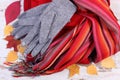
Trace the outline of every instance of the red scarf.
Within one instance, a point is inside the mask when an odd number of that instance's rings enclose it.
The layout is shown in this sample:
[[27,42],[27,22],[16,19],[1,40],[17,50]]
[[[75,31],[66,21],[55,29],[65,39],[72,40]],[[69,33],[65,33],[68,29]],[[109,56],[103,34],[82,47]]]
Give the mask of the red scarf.
[[25,11],[36,6],[46,3],[51,2],[51,0],[24,0],[24,11]]

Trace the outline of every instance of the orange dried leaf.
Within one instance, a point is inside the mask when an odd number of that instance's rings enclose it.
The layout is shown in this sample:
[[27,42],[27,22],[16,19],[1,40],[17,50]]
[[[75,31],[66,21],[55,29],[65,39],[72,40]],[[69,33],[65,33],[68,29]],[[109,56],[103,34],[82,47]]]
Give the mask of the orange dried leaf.
[[80,67],[76,64],[72,64],[74,65],[70,65],[67,69],[69,69],[69,77],[71,77],[75,75],[75,74],[79,74],[79,69]]
[[109,57],[105,59],[100,62],[102,67],[107,68],[115,68],[116,67],[115,62],[112,58],[113,57]]
[[97,69],[95,65],[94,64],[90,64],[87,68],[87,73],[91,75],[97,75],[98,73],[97,74]]
[[8,41],[7,48],[14,48],[14,51],[19,51],[17,49],[17,45],[19,45],[21,43],[20,40],[15,40],[13,36],[11,35],[8,36],[4,39]]
[[11,25],[7,25],[6,27],[5,25],[4,32],[4,36],[11,35],[9,34],[13,31],[13,27]]
[[8,36],[4,38],[6,41],[11,41],[15,38],[11,35]]
[[15,62],[18,58],[17,52],[13,51],[10,51],[7,56],[6,58],[6,62]]
[[17,46],[18,52],[23,53],[24,53],[25,49],[25,47],[20,44],[20,45]]

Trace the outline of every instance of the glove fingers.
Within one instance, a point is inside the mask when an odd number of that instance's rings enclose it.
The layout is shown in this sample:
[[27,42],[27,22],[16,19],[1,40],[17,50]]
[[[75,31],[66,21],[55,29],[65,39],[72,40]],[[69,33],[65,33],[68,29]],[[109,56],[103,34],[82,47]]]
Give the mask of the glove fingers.
[[45,52],[51,43],[53,41],[49,39],[43,47],[42,46],[41,54],[45,53]]
[[43,55],[49,46],[52,41],[53,40],[47,40],[47,42],[45,43],[39,44],[35,47],[31,53],[32,57],[34,57],[40,53],[42,54],[40,55]]
[[31,53],[31,56],[34,57],[40,53],[41,49],[42,48],[44,44],[37,44],[37,45],[33,50]]
[[29,32],[32,27],[33,26],[29,26],[30,29],[29,30],[27,26],[24,26],[20,31],[16,33],[14,37],[16,38],[14,39],[19,39],[24,36]]
[[40,24],[39,20],[35,25],[34,27],[33,25],[33,27],[25,37],[25,39],[24,37],[21,41],[23,46],[26,45],[28,45],[39,32]]
[[30,53],[33,49],[35,46],[36,48],[37,43],[39,42],[38,37],[37,35],[33,40],[27,47],[27,48],[24,53],[25,55]]
[[15,36],[14,35],[18,32],[24,27],[26,26],[22,26],[18,25],[17,28],[15,28],[11,34],[11,35]]
[[41,22],[42,20],[41,25],[39,36],[39,41],[41,45],[43,43],[46,42],[46,40],[50,31],[50,29],[54,20],[55,14],[52,10],[51,12],[50,12],[43,16]]
[[13,28],[16,28],[21,25],[18,24],[18,21],[17,21],[12,24]]

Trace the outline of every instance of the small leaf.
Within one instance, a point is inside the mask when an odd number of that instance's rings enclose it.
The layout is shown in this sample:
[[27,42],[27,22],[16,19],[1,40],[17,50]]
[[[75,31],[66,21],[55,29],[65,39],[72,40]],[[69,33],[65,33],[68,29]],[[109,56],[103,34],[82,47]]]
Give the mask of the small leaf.
[[8,36],[4,38],[6,39],[4,40],[9,41],[11,41],[15,38],[11,35]]
[[11,25],[7,25],[6,27],[5,25],[4,32],[4,36],[11,35],[9,34],[13,31],[13,27]]
[[112,58],[113,57],[109,57],[101,61],[101,66],[105,68],[115,68],[116,67],[115,62]]
[[14,48],[14,51],[18,51],[17,48],[17,46],[22,42],[19,40],[15,40],[13,36],[11,35],[8,36],[4,39],[8,41],[7,48]]
[[6,24],[8,24],[17,18],[20,13],[20,1],[15,1],[17,2],[14,2],[8,6],[5,12]]
[[66,69],[69,69],[69,77],[71,77],[75,75],[75,74],[79,74],[79,69],[80,67],[76,64],[74,64],[70,66]]
[[25,47],[20,44],[20,45],[17,46],[18,52],[23,53],[24,53],[25,49]]
[[6,61],[7,62],[13,62],[17,60],[18,59],[17,52],[13,51],[10,51],[7,56]]
[[97,74],[97,69],[95,65],[94,64],[90,64],[87,68],[87,73],[91,75],[97,75],[98,73]]

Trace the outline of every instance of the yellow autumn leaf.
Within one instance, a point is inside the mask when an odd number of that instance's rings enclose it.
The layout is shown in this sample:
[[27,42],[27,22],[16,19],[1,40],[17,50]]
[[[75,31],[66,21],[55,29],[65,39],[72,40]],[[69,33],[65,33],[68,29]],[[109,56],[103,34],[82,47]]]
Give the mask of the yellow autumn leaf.
[[71,77],[75,75],[75,74],[79,74],[79,69],[80,67],[76,64],[72,64],[74,65],[70,65],[67,69],[69,70],[69,77]]
[[13,51],[10,51],[7,56],[6,58],[6,62],[15,62],[18,58],[17,52]]
[[114,61],[112,57],[109,57],[105,59],[100,62],[102,67],[107,68],[115,68],[116,66]]
[[6,27],[5,25],[4,32],[4,36],[6,36],[10,34],[13,30],[13,27],[11,25],[7,25]]
[[95,65],[94,64],[90,64],[87,68],[87,73],[91,75],[97,75],[98,73],[97,74],[97,69]]
[[18,52],[23,53],[24,53],[25,49],[25,47],[20,44],[20,45],[17,46]]

